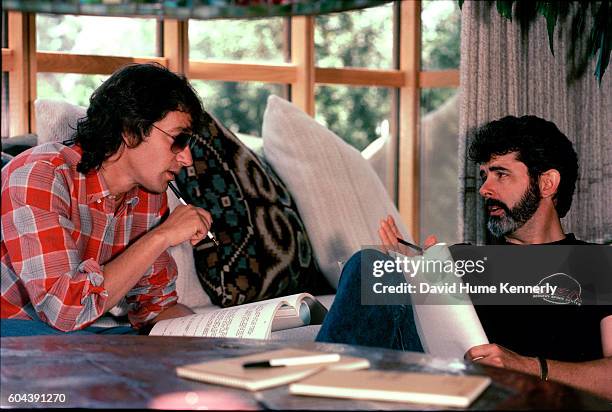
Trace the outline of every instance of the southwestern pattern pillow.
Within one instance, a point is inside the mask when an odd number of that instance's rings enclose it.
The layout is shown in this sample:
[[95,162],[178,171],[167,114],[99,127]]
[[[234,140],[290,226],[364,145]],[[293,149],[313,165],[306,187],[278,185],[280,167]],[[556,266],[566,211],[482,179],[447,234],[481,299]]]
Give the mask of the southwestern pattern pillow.
[[311,291],[317,283],[325,281],[316,264],[308,237],[294,202],[285,186],[268,165],[252,152],[231,132],[210,116],[206,114],[205,125],[192,151],[194,165],[183,170],[177,179],[177,184],[188,202],[208,210],[212,214],[213,222],[211,230],[220,244],[219,248],[207,239],[194,247],[194,256],[198,277],[213,303],[224,307],[306,291]]

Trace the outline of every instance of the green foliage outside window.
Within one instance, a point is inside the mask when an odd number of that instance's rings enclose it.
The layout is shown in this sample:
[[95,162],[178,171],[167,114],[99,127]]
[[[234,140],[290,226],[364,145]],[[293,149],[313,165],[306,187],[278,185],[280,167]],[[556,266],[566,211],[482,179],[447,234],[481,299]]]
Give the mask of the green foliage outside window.
[[[374,8],[316,17],[315,48],[317,64],[322,67],[349,67],[392,68],[392,4],[387,4]],[[190,58],[195,60],[214,59],[267,62],[273,63],[285,61],[283,17],[254,20],[230,20],[190,21]],[[126,28],[125,42],[108,41],[109,18],[93,18],[38,15],[37,28],[39,50],[115,55],[152,56],[156,47],[155,34],[155,21],[143,19],[130,19],[131,28]],[[391,117],[391,89],[378,87],[358,87],[321,85],[316,87],[315,102],[317,119],[351,144],[361,149],[380,136],[383,122]],[[201,95],[205,108],[234,131],[259,135],[267,98],[272,93],[286,97],[286,86],[260,83],[240,83],[209,81],[192,81]],[[447,1],[423,1],[424,24],[423,31],[423,68],[459,68],[459,13],[455,2]],[[86,106],[90,95],[107,76],[39,73],[38,78],[38,97],[59,99]],[[450,96],[447,90],[432,89],[422,91],[427,97],[421,111],[425,113],[437,107]],[[82,32],[96,32],[96,39],[82,40]]]
[[[140,57],[155,56],[156,40],[156,24],[154,19],[93,17],[87,16],[57,15],[38,14],[36,18],[37,30],[37,47],[38,51],[66,52],[78,54],[110,55],[119,56],[136,56]],[[83,106],[88,106],[89,98],[93,92],[109,76],[48,73],[37,73],[37,98],[62,100]]]

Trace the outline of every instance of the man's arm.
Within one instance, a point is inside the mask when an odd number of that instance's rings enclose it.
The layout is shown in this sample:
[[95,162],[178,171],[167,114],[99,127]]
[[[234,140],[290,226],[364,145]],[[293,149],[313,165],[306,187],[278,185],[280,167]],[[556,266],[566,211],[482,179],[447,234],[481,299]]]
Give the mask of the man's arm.
[[[548,368],[548,379],[581,389],[590,392],[607,399],[612,400],[612,316],[606,316],[600,323],[602,345],[604,358],[586,362],[564,362],[553,360],[547,360]],[[520,355],[494,343],[472,347],[466,354],[466,359],[487,365],[510,369],[540,377],[540,370],[539,361],[535,358]]]
[[[21,280],[39,317],[52,326],[63,331],[77,330],[87,326],[121,300],[139,281],[164,250],[187,239],[194,243],[205,236],[210,225],[210,215],[201,209],[190,206],[179,206],[166,221],[140,238],[103,267],[93,259],[82,260],[82,254],[72,235],[76,224],[70,220],[71,203],[61,194],[69,191],[69,185],[62,173],[56,173],[55,166],[49,162],[38,162],[23,167],[18,171],[27,178],[25,183],[18,180],[19,184],[9,185],[9,178],[3,174],[2,206],[2,238],[17,278]],[[56,188],[60,195],[51,190],[43,190],[39,188]],[[154,279],[156,286],[161,287],[160,279]],[[23,187],[34,187],[38,190],[24,190]]]
[[105,311],[109,310],[117,304],[139,281],[142,277],[144,272],[149,269],[162,253],[169,248],[190,239],[192,243],[196,243],[205,237],[210,226],[210,215],[202,209],[191,206],[178,206],[161,225],[145,234],[116,257],[104,266],[104,284],[109,296],[105,306]]

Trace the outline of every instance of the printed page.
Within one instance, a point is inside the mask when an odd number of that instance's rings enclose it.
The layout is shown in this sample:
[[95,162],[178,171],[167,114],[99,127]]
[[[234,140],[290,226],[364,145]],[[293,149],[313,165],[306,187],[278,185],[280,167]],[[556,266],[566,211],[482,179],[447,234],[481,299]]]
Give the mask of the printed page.
[[415,323],[423,346],[426,352],[435,356],[458,358],[462,358],[467,350],[474,346],[490,343],[489,342],[479,319],[472,305],[460,304],[462,305],[414,305],[414,312]]
[[[438,296],[424,297],[419,295],[418,304],[413,304],[413,312],[418,333],[426,353],[436,356],[458,358],[462,358],[468,349],[474,346],[490,343],[489,342],[468,293],[456,293],[451,297],[447,295],[443,299]],[[411,279],[407,277],[407,281],[424,280],[430,285],[441,285],[455,283],[462,283],[461,279],[452,274],[440,273],[419,273]],[[452,257],[448,248],[445,244],[437,244],[426,250],[422,258],[428,260],[453,261]],[[428,304],[428,300],[439,303],[434,304]],[[440,303],[445,301],[450,304],[444,304]]]
[[149,335],[166,336],[195,336],[241,338],[252,339],[264,339],[269,338],[271,329],[272,321],[277,310],[283,303],[283,297],[266,301],[247,304],[234,307],[216,310],[208,313],[198,314],[158,322],[151,331]]

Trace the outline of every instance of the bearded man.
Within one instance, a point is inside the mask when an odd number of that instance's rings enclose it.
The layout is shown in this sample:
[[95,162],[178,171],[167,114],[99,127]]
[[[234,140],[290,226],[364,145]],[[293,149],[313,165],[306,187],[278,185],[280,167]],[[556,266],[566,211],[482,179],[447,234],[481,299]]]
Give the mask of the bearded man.
[[[587,243],[564,231],[560,220],[570,209],[578,171],[577,157],[571,142],[553,123],[534,116],[507,116],[473,130],[469,154],[470,159],[480,165],[481,186],[479,192],[483,198],[488,218],[487,226],[494,239],[491,243],[510,245],[583,245]],[[539,306],[476,306],[478,316],[491,343],[470,348],[464,356],[467,360],[498,367],[506,368],[571,385],[612,399],[612,307],[608,305],[550,305]],[[413,351],[424,351],[415,325],[411,305],[360,305],[361,269],[372,264],[371,259],[389,259],[385,254],[357,252],[344,266],[335,300],[317,337],[317,341],[355,344]],[[379,233],[384,248],[398,250],[400,234],[391,216],[381,221]],[[437,243],[435,237],[430,235],[424,243],[425,248]],[[609,272],[602,268],[602,276],[609,276]]]

